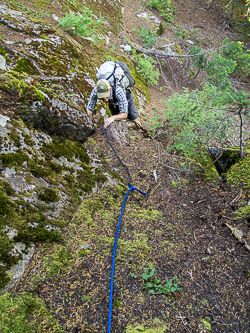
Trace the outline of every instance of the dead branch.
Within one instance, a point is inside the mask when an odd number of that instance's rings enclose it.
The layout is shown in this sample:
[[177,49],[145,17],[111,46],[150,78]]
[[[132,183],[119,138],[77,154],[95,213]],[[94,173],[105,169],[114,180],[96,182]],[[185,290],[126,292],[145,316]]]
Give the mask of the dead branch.
[[166,86],[170,88],[171,92],[173,92],[172,87],[171,89],[171,85],[169,81],[163,71],[161,63],[159,60],[160,59],[156,56],[157,61],[160,68],[160,71],[163,79]]
[[206,54],[213,52],[215,50],[210,50],[205,52],[201,52],[197,54],[189,54],[181,55],[179,54],[167,53],[163,51],[153,49],[155,48],[150,49],[146,49],[142,47],[135,43],[133,43],[133,45],[136,49],[137,52],[140,52],[146,54],[157,56],[161,58],[185,58],[203,55]]
[[241,111],[242,111],[242,106],[241,104],[239,112],[240,124],[240,160],[242,160],[244,156],[243,145],[243,119]]
[[250,247],[247,243],[239,233],[236,228],[235,228],[231,226],[227,223],[224,224],[229,228],[232,233],[239,241],[239,242],[243,243],[247,250],[250,251]]

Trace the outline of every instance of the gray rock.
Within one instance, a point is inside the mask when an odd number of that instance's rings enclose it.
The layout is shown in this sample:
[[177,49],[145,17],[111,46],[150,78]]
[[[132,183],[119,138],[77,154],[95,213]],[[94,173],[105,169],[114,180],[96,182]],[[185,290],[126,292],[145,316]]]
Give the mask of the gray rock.
[[0,73],[5,73],[3,72],[7,71],[6,64],[6,60],[1,54],[0,56]]

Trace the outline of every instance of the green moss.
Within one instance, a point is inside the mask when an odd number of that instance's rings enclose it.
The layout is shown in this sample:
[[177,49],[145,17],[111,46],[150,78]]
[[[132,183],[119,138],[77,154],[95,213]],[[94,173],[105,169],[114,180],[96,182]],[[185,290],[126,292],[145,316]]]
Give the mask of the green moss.
[[117,173],[110,170],[108,170],[108,172],[113,179],[117,179],[118,180],[122,183],[124,183],[124,181],[122,177],[118,174]]
[[[121,262],[125,261],[128,257],[133,259],[140,260],[144,259],[148,254],[150,249],[150,248],[147,243],[148,239],[147,235],[142,233],[140,234],[134,234],[134,235],[133,239],[129,240],[125,240],[121,239],[118,240],[118,249],[116,257],[116,260]],[[114,243],[114,239],[112,237],[100,236],[100,238],[103,243],[103,248],[104,246],[103,253],[105,254],[109,252]],[[105,217],[105,214],[101,215]]]
[[18,58],[16,66],[12,69],[15,71],[21,73],[25,72],[26,73],[30,75],[39,75],[39,73],[37,69],[35,67],[30,59],[26,58]]
[[45,188],[41,189],[38,195],[38,198],[46,202],[56,202],[60,200],[60,197],[54,189],[48,188]]
[[17,241],[20,241],[24,243],[28,244],[31,242],[45,242],[49,243],[56,242],[60,242],[63,238],[60,232],[56,230],[50,230],[52,231],[46,230],[44,226],[32,227],[27,226],[25,225],[23,229],[19,231],[18,235],[13,238]]
[[16,153],[11,152],[6,154],[3,153],[0,155],[2,163],[10,168],[15,166],[19,166],[24,162],[29,160],[29,158],[27,154],[26,154],[21,150],[17,150]]
[[227,176],[227,180],[233,185],[231,186],[238,186],[245,189],[249,189],[250,179],[250,155],[246,155],[243,160],[238,163],[234,164],[229,170],[226,176]]
[[70,260],[69,249],[68,250],[65,246],[59,245],[58,245],[53,248],[53,253],[45,258],[45,263],[44,268],[46,272],[46,276],[48,277],[59,274],[59,272],[62,272],[66,270],[72,260]]
[[26,293],[22,293],[17,297],[13,297],[13,293],[6,293],[0,296],[0,314],[1,312],[0,331],[2,332],[11,333],[31,333],[37,331],[38,327],[40,332],[63,333],[64,331],[60,326],[56,319],[52,315],[51,311],[48,311],[43,300],[37,297],[29,295]]
[[163,23],[161,22],[158,27],[157,31],[156,32],[159,37],[162,33],[163,29]]
[[10,71],[2,75],[0,75],[0,86],[4,91],[9,92],[15,92],[20,100],[24,102],[25,104],[29,104],[32,101],[36,100],[43,101],[45,98],[43,94],[34,86],[30,84],[28,84],[25,80],[28,74],[26,73],[21,73],[14,71]]
[[0,261],[4,263],[8,269],[9,267],[10,269],[11,264],[16,263],[18,258],[11,255],[10,252],[13,248],[13,244],[10,241],[7,235],[2,231],[0,231]]
[[33,160],[29,160],[29,164],[30,172],[36,177],[47,177],[49,175],[49,171],[43,166],[45,165],[40,165],[39,166],[37,158]]
[[24,141],[28,146],[33,147],[35,143],[33,139],[27,136],[24,138]]
[[78,184],[77,186],[85,192],[89,193],[95,185],[95,178],[91,171],[92,170],[78,170],[77,173],[77,178]]
[[5,49],[4,50],[1,46],[0,48],[0,55],[3,55],[4,56],[6,52]]
[[67,158],[68,158],[69,161],[74,162],[74,157],[79,158],[79,160],[83,163],[89,163],[90,161],[86,148],[79,142],[68,140],[62,137],[53,137],[53,142],[51,143],[44,144],[41,150],[48,156],[58,158],[63,156]]
[[226,175],[228,183],[233,187],[237,187],[242,190],[243,190],[244,195],[247,199],[244,206],[240,207],[235,213],[235,218],[238,219],[246,218],[250,218],[250,207],[248,204],[249,199],[250,169],[250,156],[248,153],[243,159],[243,160],[233,165],[229,170]]
[[52,162],[49,163],[51,169],[55,171],[57,173],[61,173],[63,169],[64,168],[60,165],[56,163]]
[[[206,150],[207,149],[202,149],[196,156],[196,161],[199,165],[198,169],[202,168],[199,166],[201,165],[203,169],[204,167],[205,168],[211,164],[212,164],[212,161],[209,155]],[[219,175],[214,165],[212,165],[212,166],[204,170],[205,175],[207,179],[218,180],[219,180]]]
[[10,280],[10,276],[7,272],[6,274],[6,269],[2,266],[0,266],[0,289],[4,287]]
[[8,136],[10,140],[11,141],[13,142],[15,146],[19,148],[21,146],[19,133],[17,131],[15,128],[16,127],[12,127],[11,131],[8,135]]

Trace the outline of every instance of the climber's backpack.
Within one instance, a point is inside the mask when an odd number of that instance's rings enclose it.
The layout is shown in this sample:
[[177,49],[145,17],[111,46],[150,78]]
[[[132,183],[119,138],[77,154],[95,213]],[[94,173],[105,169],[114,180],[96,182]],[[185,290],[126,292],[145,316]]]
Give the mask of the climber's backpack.
[[106,62],[101,65],[96,75],[98,80],[103,79],[105,79],[109,81],[111,86],[113,87],[117,85],[119,85],[126,89],[130,88],[130,87],[134,86],[135,82],[131,75],[128,67],[125,63],[121,62],[106,61]]

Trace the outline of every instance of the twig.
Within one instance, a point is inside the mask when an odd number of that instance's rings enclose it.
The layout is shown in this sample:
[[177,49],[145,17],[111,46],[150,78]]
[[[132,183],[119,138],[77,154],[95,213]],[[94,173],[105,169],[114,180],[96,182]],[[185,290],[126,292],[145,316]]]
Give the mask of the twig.
[[171,89],[170,83],[167,79],[167,78],[163,71],[162,66],[157,56],[156,57],[157,61],[160,68],[161,74],[165,84],[166,84],[166,86],[170,88],[171,92],[173,92],[172,87]]
[[207,169],[213,165],[219,160],[222,155],[224,151],[224,149],[218,157],[217,157],[215,161],[208,166],[204,168],[199,170],[189,171],[190,173],[201,172]]
[[229,204],[230,205],[234,202],[239,200],[241,198],[242,194],[242,189],[241,189],[239,194],[235,197],[236,198],[232,200]]
[[[191,333],[191,332],[185,324],[183,320],[183,318],[179,313],[179,317],[176,318],[180,318],[183,324],[183,325],[187,331]],[[184,316],[184,318],[185,318],[185,317]]]
[[222,217],[223,217],[230,220],[235,221],[237,220],[223,215]]
[[151,198],[151,196],[156,190],[160,185],[160,183],[158,183],[158,184],[149,195],[148,198],[148,200],[150,196]]
[[241,107],[239,112],[240,124],[240,160],[242,160],[244,156],[243,145],[243,118],[241,113],[242,109],[242,105],[239,107]]
[[192,80],[188,81],[187,84],[189,84],[193,82],[198,76],[200,72],[200,68],[199,68],[195,76]]
[[[166,167],[174,170],[179,171],[179,169],[175,168],[172,167],[163,163],[160,162],[158,163]],[[157,156],[153,156],[155,158],[159,158]]]

